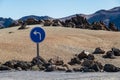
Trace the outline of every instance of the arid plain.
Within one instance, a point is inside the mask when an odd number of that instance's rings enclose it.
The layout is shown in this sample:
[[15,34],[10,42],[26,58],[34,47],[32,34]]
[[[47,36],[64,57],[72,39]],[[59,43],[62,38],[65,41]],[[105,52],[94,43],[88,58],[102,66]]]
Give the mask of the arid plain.
[[[50,26],[52,27],[43,27],[46,33],[46,37],[44,41],[38,45],[40,45],[40,55],[47,60],[48,59],[53,58],[58,56],[63,59],[66,64],[75,54],[79,54],[81,51],[85,50],[91,53],[95,50],[96,47],[100,47],[106,51],[111,49],[113,47],[119,48],[120,50],[120,32],[116,32],[99,30],[92,30],[80,29],[72,28],[58,27],[54,27]],[[41,26],[39,25],[30,25],[26,27],[30,27],[27,29],[22,30],[18,30],[18,29],[19,26],[10,28],[2,29],[0,31],[0,62],[4,62],[10,60],[18,60],[31,61],[34,56],[35,58],[36,54],[36,44],[32,42],[29,35],[32,28],[36,26]],[[99,54],[97,55],[95,55],[96,60],[97,60],[103,63],[103,64],[108,63],[110,63],[120,67],[120,58],[118,57],[115,58],[117,59],[105,59],[101,57],[104,55]]]

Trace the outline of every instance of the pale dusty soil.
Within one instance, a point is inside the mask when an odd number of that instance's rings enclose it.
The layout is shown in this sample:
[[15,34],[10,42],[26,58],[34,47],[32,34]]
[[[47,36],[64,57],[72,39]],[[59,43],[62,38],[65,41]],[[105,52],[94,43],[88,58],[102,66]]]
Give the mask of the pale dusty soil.
[[[101,47],[106,50],[110,50],[112,47],[116,47],[120,49],[120,32],[99,31],[90,30],[78,29],[71,28],[55,27],[42,27],[45,29],[46,33],[46,39],[41,43],[40,44],[40,55],[46,59],[52,58],[53,57],[60,56],[66,62],[67,62],[72,58],[74,54],[78,54],[79,53],[83,50],[86,50],[90,52],[93,52],[96,47]],[[0,30],[0,62],[5,62],[5,61],[14,59],[21,60],[29,61],[33,59],[32,58],[36,56],[36,44],[32,42],[29,36],[30,31],[35,25],[33,26],[26,26],[31,28],[23,30],[17,30],[18,27],[9,28]],[[115,64],[115,65],[120,67],[120,57],[117,57],[117,59],[104,59],[103,60],[102,55],[96,55],[96,60],[98,60],[104,64],[106,63],[110,63]],[[9,32],[14,32],[10,34]],[[39,26],[41,25],[37,25],[35,26]]]

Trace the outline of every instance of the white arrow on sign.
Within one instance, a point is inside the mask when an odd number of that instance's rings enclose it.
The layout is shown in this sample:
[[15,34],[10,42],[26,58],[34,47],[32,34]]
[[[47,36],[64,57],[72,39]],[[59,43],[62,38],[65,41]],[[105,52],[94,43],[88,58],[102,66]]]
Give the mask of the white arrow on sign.
[[41,41],[41,33],[36,31],[34,31],[33,34],[36,35],[38,34]]

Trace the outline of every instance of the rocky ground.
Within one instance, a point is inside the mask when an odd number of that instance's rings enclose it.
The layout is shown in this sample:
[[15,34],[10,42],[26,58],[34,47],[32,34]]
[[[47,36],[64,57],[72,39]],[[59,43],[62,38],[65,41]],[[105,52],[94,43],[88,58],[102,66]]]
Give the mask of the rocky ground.
[[[10,70],[14,70],[12,69],[19,70],[36,70],[36,68],[39,68],[39,70],[49,71],[58,70],[71,72],[71,70],[78,71],[82,71],[86,72],[86,71],[90,72],[99,71],[116,72],[120,70],[120,60],[119,56],[120,42],[119,43],[120,37],[119,32],[104,31],[100,30],[99,31],[89,30],[70,28],[60,27],[42,27],[45,29],[46,33],[46,37],[45,41],[40,44],[40,55],[45,59],[38,59],[41,65],[37,65],[36,58],[34,59],[32,58],[36,56],[36,44],[31,41],[29,35],[31,29],[35,26],[41,26],[39,25],[35,25],[31,26],[30,24],[27,29],[19,30],[18,31],[18,27],[16,27],[5,29],[1,29],[0,34],[0,54],[1,70],[7,69]],[[71,65],[70,63],[76,63]],[[109,70],[106,69],[110,68],[109,69]]]

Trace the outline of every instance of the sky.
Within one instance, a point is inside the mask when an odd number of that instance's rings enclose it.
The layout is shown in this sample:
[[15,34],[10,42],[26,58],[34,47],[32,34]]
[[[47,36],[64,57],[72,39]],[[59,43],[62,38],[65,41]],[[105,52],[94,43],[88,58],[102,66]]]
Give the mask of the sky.
[[69,16],[75,14],[81,14],[79,13],[86,14],[91,14],[101,9],[107,9],[105,10],[111,9],[111,8],[120,6],[120,0],[0,0],[0,17],[4,17],[6,18],[10,17],[14,19],[18,19],[24,16],[30,15],[45,16],[47,15],[48,16],[55,18],[59,18]]

